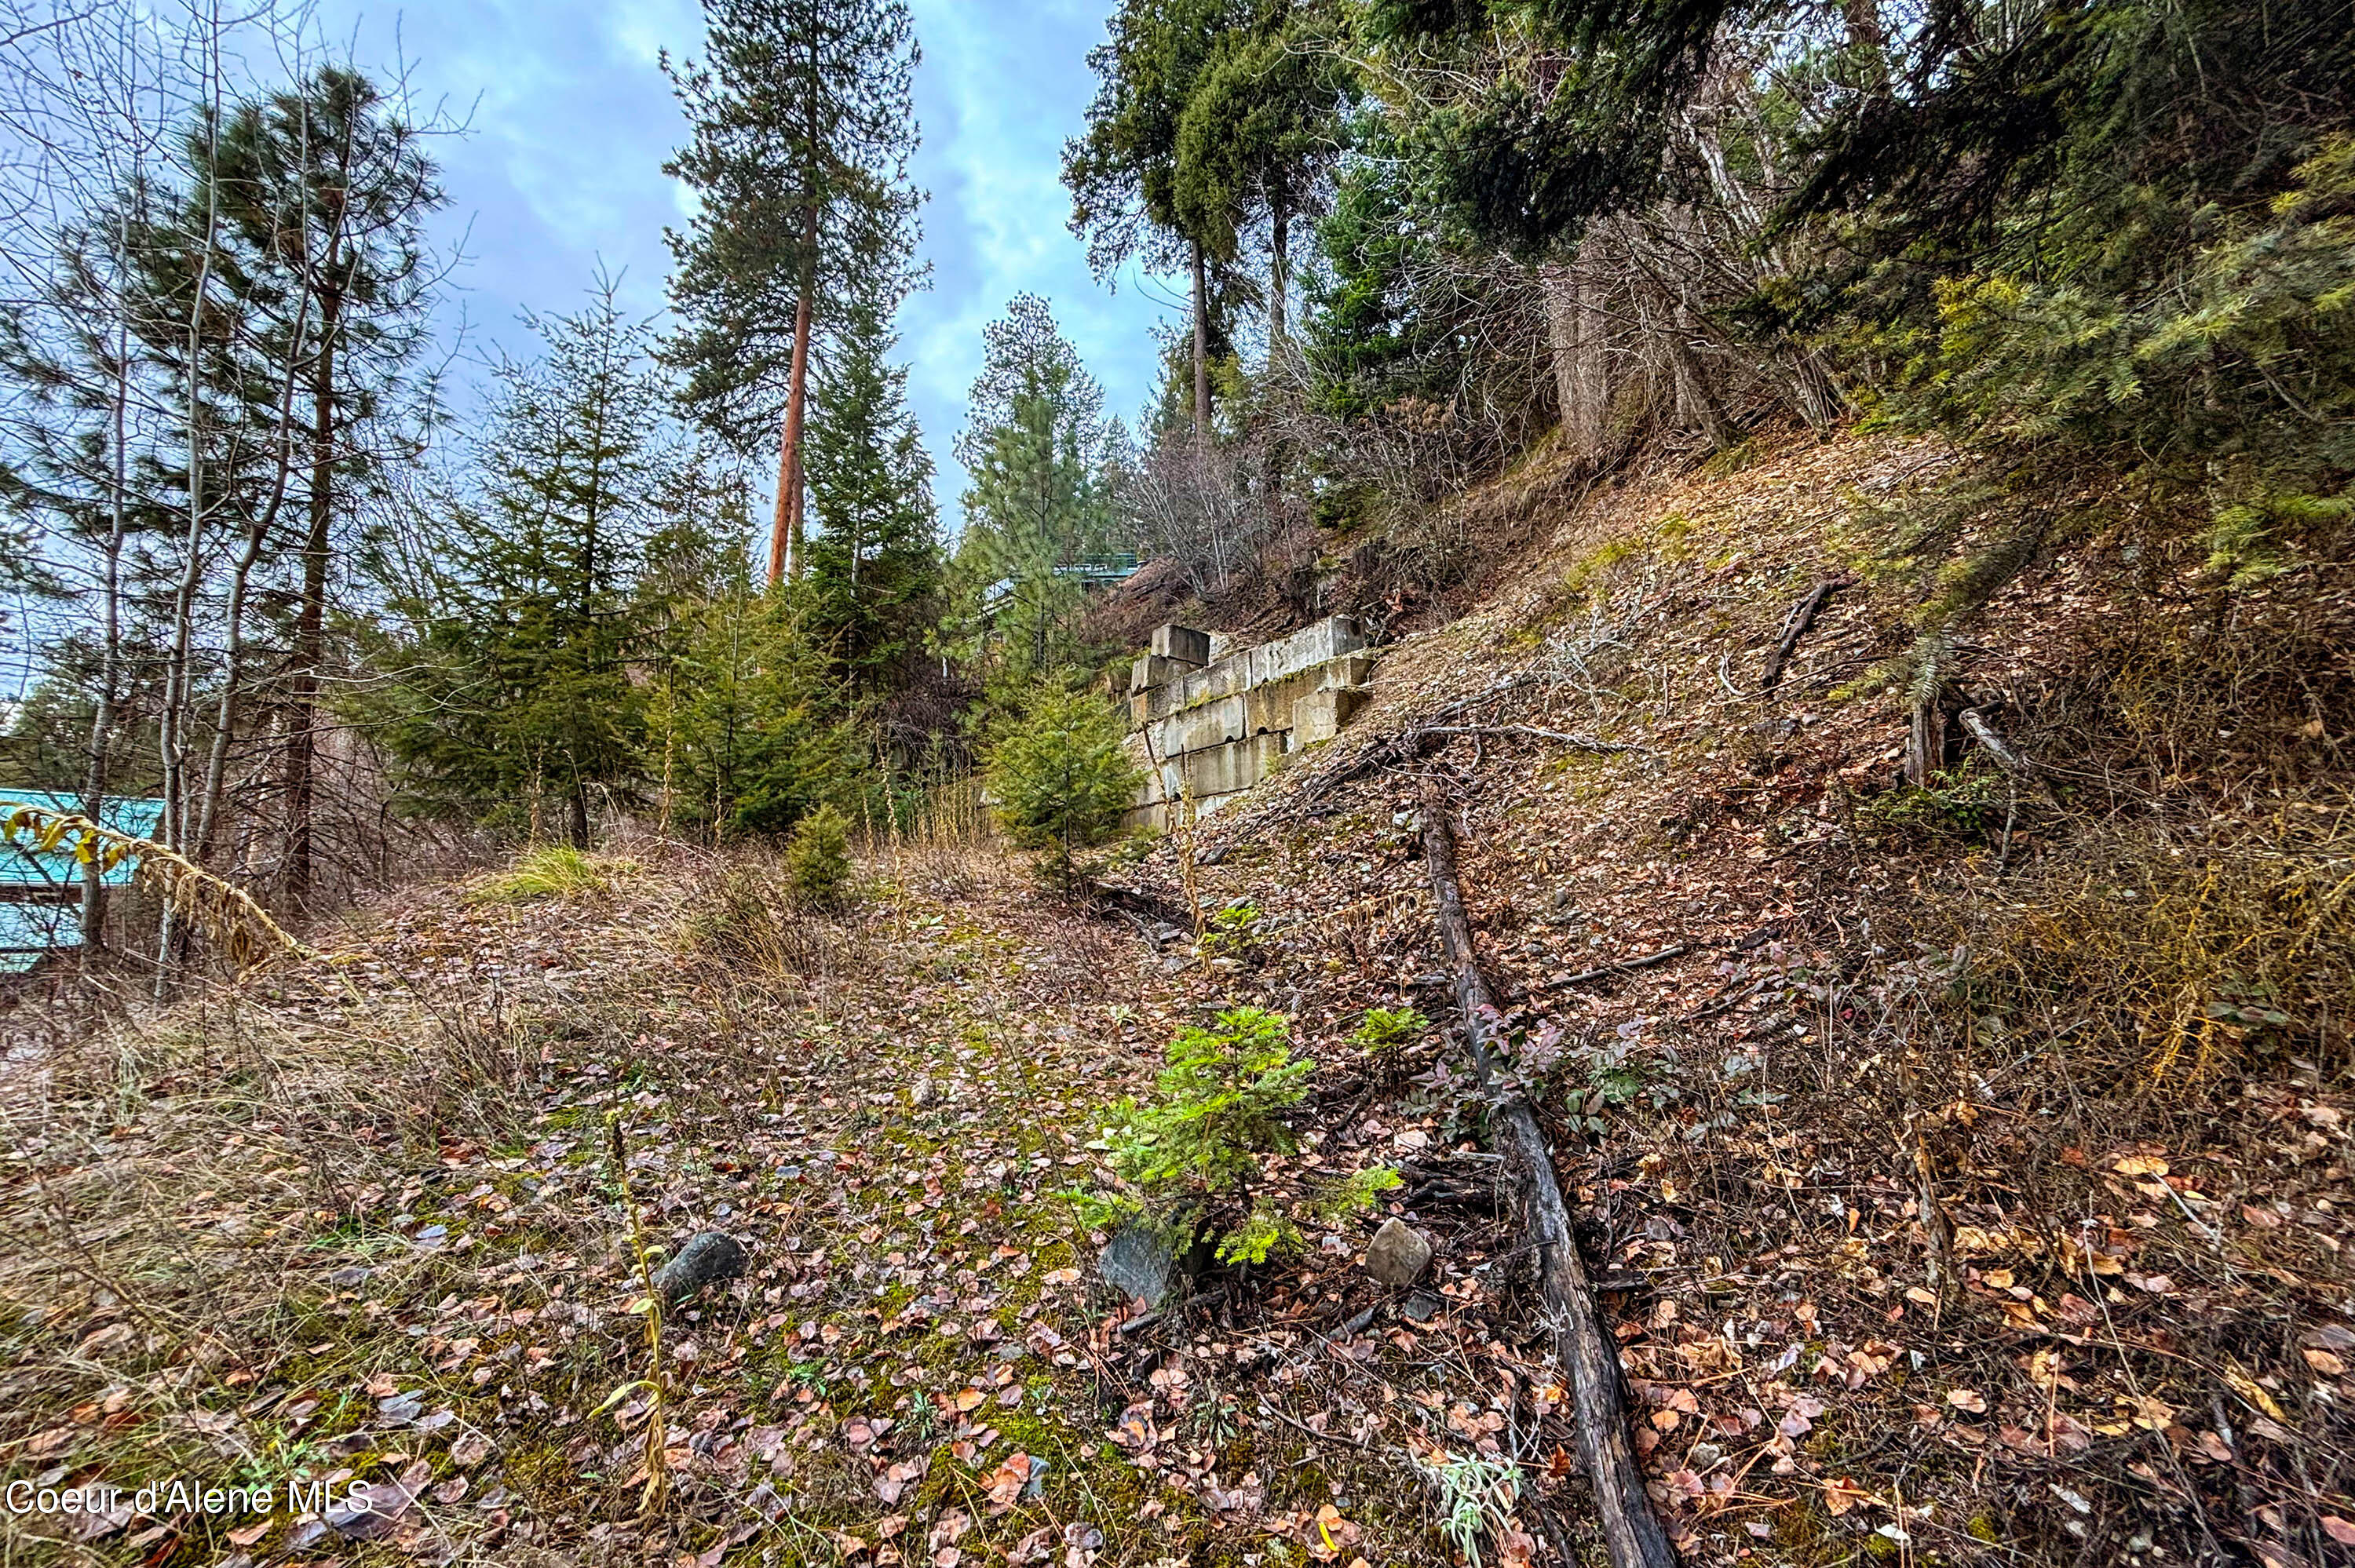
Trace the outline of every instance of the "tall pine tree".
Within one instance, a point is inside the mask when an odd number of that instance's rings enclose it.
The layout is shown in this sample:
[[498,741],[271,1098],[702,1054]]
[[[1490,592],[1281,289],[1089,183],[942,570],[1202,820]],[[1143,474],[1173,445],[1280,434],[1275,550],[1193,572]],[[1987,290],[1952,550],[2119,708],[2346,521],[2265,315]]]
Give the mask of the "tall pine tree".
[[815,337],[844,324],[820,315],[821,303],[852,295],[854,281],[907,270],[920,196],[906,175],[917,138],[911,79],[919,55],[904,0],[705,0],[706,57],[666,69],[693,127],[690,143],[665,168],[694,187],[702,204],[686,233],[672,232],[674,303],[685,324],[667,345],[668,357],[687,374],[684,400],[709,426],[747,450],[771,425],[783,425],[767,577],[773,585],[803,568],[803,442]]
[[351,522],[361,490],[377,481],[387,452],[369,432],[404,405],[404,374],[427,338],[432,281],[424,242],[423,223],[444,199],[421,130],[361,71],[328,65],[293,89],[234,107],[218,127],[202,126],[187,139],[197,184],[191,202],[214,204],[225,253],[218,260],[222,283],[269,327],[255,342],[279,363],[264,388],[295,383],[305,409],[301,566],[287,696],[282,887],[298,905],[308,895],[313,874],[316,758],[324,719],[327,596],[338,526]]
[[972,389],[967,426],[959,435],[957,451],[973,482],[963,498],[966,522],[956,562],[969,615],[995,628],[1001,680],[1025,683],[1066,663],[1082,594],[1079,579],[1065,570],[1105,547],[1109,524],[1100,478],[1108,446],[1100,390],[1042,299],[1022,294],[1010,302],[1007,316],[986,329],[985,365]]
[[1205,219],[1201,205],[1182,199],[1178,154],[1181,127],[1188,107],[1225,35],[1241,17],[1240,0],[1125,0],[1110,22],[1111,38],[1088,55],[1099,86],[1087,113],[1087,130],[1065,144],[1061,177],[1073,196],[1072,230],[1088,240],[1090,264],[1099,278],[1108,277],[1132,258],[1157,270],[1183,262],[1190,273],[1192,304],[1193,416],[1198,436],[1208,440],[1210,422],[1211,260],[1225,246],[1225,232]]

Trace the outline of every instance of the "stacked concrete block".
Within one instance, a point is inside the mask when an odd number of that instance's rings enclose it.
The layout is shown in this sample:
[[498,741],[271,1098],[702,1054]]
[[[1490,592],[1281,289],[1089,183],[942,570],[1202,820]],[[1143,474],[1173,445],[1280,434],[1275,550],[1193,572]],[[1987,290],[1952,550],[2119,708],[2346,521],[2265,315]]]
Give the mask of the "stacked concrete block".
[[1333,736],[1365,699],[1374,661],[1353,620],[1335,616],[1273,642],[1230,653],[1224,641],[1185,627],[1157,628],[1148,650],[1134,662],[1131,679],[1132,754],[1148,775],[1126,819],[1130,825],[1165,832],[1189,808],[1196,818],[1211,814],[1282,766],[1287,754]]
[[1296,750],[1334,738],[1347,720],[1365,700],[1367,694],[1359,688],[1327,688],[1305,694],[1294,704],[1294,720],[1287,749]]
[[1133,662],[1129,690],[1133,695],[1176,682],[1199,666],[1147,652],[1138,656]]
[[1180,662],[1197,667],[1211,662],[1211,636],[1197,630],[1167,623],[1152,632],[1149,652],[1154,656]]

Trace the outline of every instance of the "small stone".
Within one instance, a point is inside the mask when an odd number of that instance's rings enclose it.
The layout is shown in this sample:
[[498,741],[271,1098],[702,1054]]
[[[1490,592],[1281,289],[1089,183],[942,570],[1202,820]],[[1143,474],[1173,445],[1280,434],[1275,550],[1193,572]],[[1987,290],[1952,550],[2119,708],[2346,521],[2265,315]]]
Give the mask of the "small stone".
[[934,1087],[928,1076],[918,1079],[910,1090],[910,1102],[911,1108],[924,1108],[932,1103],[935,1095]]
[[1421,1324],[1428,1324],[1436,1321],[1444,1312],[1445,1304],[1443,1298],[1428,1291],[1416,1291],[1407,1298],[1401,1308],[1401,1314],[1412,1321]]
[[1100,1254],[1097,1269],[1104,1281],[1127,1297],[1143,1300],[1148,1308],[1156,1308],[1168,1294],[1177,1262],[1162,1238],[1151,1227],[1133,1223],[1115,1234]]
[[749,1266],[749,1255],[733,1237],[723,1232],[712,1231],[696,1234],[654,1277],[655,1287],[666,1304],[675,1304],[697,1295],[711,1286],[741,1277]]
[[419,1393],[400,1393],[379,1400],[378,1405],[379,1421],[389,1425],[404,1425],[416,1422],[423,1413],[423,1400]]
[[1429,1266],[1433,1255],[1432,1244],[1419,1233],[1394,1217],[1383,1223],[1368,1247],[1365,1267],[1377,1281],[1397,1288],[1412,1285]]

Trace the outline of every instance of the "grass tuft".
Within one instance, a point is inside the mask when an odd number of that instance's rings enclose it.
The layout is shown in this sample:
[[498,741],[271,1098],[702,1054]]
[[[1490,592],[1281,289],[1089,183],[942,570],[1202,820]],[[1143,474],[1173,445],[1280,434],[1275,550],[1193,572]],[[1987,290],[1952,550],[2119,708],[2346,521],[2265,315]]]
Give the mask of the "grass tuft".
[[636,863],[624,859],[593,856],[570,845],[547,845],[527,850],[506,871],[489,877],[471,890],[466,900],[472,904],[518,904],[545,898],[571,899],[602,896],[613,892],[619,879],[638,870]]

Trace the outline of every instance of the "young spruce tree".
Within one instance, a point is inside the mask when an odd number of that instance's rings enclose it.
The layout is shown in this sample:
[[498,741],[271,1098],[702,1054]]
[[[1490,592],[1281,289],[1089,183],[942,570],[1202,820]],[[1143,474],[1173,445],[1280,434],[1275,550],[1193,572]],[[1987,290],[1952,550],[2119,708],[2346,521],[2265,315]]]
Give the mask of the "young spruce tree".
[[854,300],[846,311],[837,354],[823,373],[807,440],[810,494],[821,532],[809,545],[804,626],[827,658],[838,684],[858,700],[879,700],[901,683],[938,608],[941,569],[931,490],[932,466],[906,403],[907,370],[888,358],[895,341],[888,300],[867,294]]

